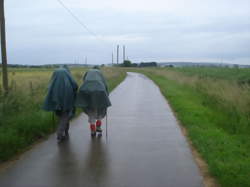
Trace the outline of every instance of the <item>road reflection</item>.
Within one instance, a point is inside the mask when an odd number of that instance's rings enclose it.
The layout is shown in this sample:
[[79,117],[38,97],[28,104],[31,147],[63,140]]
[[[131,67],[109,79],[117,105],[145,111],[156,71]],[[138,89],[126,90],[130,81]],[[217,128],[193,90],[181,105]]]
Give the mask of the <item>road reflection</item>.
[[109,172],[108,156],[107,155],[106,144],[99,138],[94,138],[89,142],[88,151],[84,162],[83,175],[89,179],[98,186],[104,186],[107,181],[108,176]]
[[[88,140],[90,142],[84,142],[81,146],[80,142],[76,147],[75,143],[69,140],[58,145],[58,152],[57,157],[55,161],[54,170],[55,173],[52,175],[56,178],[51,179],[55,185],[64,183],[65,186],[69,185],[72,186],[82,186],[80,185],[88,186],[88,184],[91,186],[106,186],[108,181],[109,169],[109,164],[107,152],[106,145],[101,138],[96,138]],[[82,149],[82,151],[76,150],[77,149]]]

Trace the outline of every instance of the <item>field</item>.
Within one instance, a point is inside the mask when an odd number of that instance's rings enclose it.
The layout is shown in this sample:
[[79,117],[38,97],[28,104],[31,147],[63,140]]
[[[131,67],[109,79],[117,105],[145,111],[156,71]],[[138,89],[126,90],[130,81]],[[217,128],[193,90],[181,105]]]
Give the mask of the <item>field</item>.
[[[0,154],[0,163],[9,159],[18,153],[21,152],[33,143],[42,138],[55,131],[56,125],[54,117],[52,113],[41,110],[41,106],[45,97],[50,78],[53,72],[53,69],[33,69],[9,68],[9,76],[10,92],[8,96],[4,98],[1,83],[0,86]],[[108,81],[110,91],[125,78],[125,72],[119,69],[111,68],[104,68],[103,72]],[[86,69],[80,68],[75,68],[70,71],[80,86],[81,84],[83,75]]]
[[[125,78],[125,71],[134,71],[142,73],[146,75],[154,81],[159,87],[162,93],[168,100],[172,108],[181,124],[187,131],[187,135],[196,149],[207,163],[210,174],[214,177],[221,186],[232,187],[250,186],[250,88],[250,69],[226,68],[196,68],[191,68],[104,68],[103,71],[108,80],[110,89],[112,89]],[[3,100],[2,92],[0,99],[0,161],[4,161],[21,152],[28,146],[40,139],[55,131],[56,126],[51,113],[45,112],[40,109],[44,98],[50,77],[53,71],[52,69],[10,69],[10,86],[11,90],[9,96]],[[71,71],[78,84],[82,82],[81,78],[86,69],[72,69]]]
[[250,186],[250,104],[250,86],[249,82],[250,76],[250,69],[210,68],[153,68],[149,69],[130,69],[130,71],[138,71],[145,74],[153,80],[160,88],[162,93],[168,100],[172,108],[175,112],[182,125],[187,129],[188,135],[194,146],[205,160],[208,164],[211,175],[215,177],[220,185],[226,187],[231,186],[233,187]]

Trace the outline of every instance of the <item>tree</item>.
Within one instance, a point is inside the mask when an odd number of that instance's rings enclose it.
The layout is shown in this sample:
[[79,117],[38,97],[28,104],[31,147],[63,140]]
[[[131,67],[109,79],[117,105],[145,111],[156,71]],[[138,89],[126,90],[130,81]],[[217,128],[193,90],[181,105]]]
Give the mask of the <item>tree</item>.
[[139,67],[157,67],[157,63],[155,62],[141,62],[139,65]]
[[125,67],[131,67],[132,65],[131,61],[129,60],[124,60],[123,65]]
[[1,31],[0,29],[1,35],[1,45],[2,61],[2,67],[3,83],[3,87],[6,95],[8,92],[8,79],[7,62],[7,58],[6,45],[6,41],[5,24],[4,7],[4,0],[0,0],[0,21]]

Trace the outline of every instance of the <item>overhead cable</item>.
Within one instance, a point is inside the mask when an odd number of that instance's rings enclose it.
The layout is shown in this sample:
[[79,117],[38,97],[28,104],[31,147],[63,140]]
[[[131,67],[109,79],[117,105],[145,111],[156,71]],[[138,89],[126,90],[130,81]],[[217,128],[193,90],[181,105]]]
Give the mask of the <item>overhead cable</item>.
[[67,10],[67,11],[72,17],[76,21],[90,34],[94,36],[98,39],[99,39],[98,35],[96,34],[88,28],[86,24],[85,24],[71,11],[61,0],[57,0],[64,9]]

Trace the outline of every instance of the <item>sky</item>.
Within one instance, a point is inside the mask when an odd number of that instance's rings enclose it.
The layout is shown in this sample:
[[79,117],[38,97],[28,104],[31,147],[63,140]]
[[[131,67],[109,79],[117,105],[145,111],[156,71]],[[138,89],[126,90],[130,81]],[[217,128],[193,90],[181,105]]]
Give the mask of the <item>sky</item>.
[[[174,62],[178,61],[185,62],[222,62],[227,63],[250,64],[250,0],[139,0],[52,0],[5,0],[5,8],[7,43],[8,64],[32,64],[37,65],[46,64],[69,63],[84,63],[87,56],[87,64],[104,64],[111,63],[112,59],[112,51],[114,54],[114,59],[116,62],[116,47],[119,43],[121,49],[124,44],[126,47],[126,58],[135,63],[151,61],[164,62]],[[79,24],[59,2],[62,1],[84,25]],[[122,62],[122,50],[120,50],[120,55],[119,62]]]

